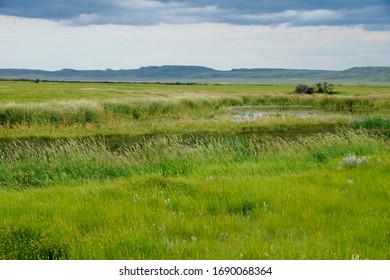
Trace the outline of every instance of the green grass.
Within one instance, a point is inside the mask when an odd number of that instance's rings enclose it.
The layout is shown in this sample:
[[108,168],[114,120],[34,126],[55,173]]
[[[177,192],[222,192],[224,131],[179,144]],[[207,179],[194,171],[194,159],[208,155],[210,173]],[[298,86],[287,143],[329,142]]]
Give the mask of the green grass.
[[[66,142],[39,149],[23,143],[6,148],[2,155],[0,215],[3,221],[3,239],[0,243],[1,257],[7,259],[12,258],[45,259],[49,258],[92,259],[308,259],[348,259],[355,255],[371,259],[388,259],[389,243],[387,211],[390,192],[388,184],[389,150],[387,141],[364,132],[340,131],[338,135],[330,134],[302,138],[297,140],[277,139],[269,142],[241,136],[215,138],[162,138],[143,141],[120,151],[112,151],[102,142]],[[367,156],[371,160],[353,168],[339,168],[340,161],[351,153]],[[16,253],[23,247],[26,252]],[[26,169],[33,173],[27,175]]]
[[[229,131],[256,132],[262,131],[280,134],[279,132],[298,125],[304,130],[322,132],[321,127],[327,127],[330,132],[338,125],[357,126],[348,120],[356,114],[363,117],[374,114],[381,117],[388,117],[390,104],[389,87],[345,87],[336,87],[338,93],[332,96],[322,95],[306,96],[290,94],[294,86],[228,85],[175,85],[153,84],[105,84],[83,83],[41,83],[37,84],[25,82],[0,82],[0,138],[52,137],[50,138],[107,135],[120,135],[127,134],[136,135],[161,133],[165,134],[180,133],[225,133]],[[331,119],[304,120],[276,118],[272,120],[260,120],[238,124],[232,121],[232,113],[228,108],[233,106],[311,106],[324,111],[330,116],[335,116]]]
[[[247,95],[251,97],[273,97],[278,98],[279,95],[288,95],[294,91],[296,85],[264,85],[248,84],[186,85],[153,84],[87,83],[71,83],[43,82],[38,84],[27,82],[0,81],[0,103],[6,103],[8,102],[17,103],[53,101],[78,100],[104,100],[111,99],[120,100],[127,97],[147,99],[151,97],[176,97],[190,94],[197,97],[212,94],[215,96],[243,96]],[[356,97],[379,96],[386,99],[390,93],[390,86],[336,86],[335,91],[337,95]]]
[[373,116],[371,117],[361,118],[357,118],[352,121],[352,127],[357,128],[376,129],[389,129],[390,127],[390,119],[379,116]]
[[[389,87],[336,87],[337,94],[330,96],[300,96],[289,94],[294,86],[223,85],[179,85],[47,83],[0,82],[0,221],[0,259],[357,259],[390,259],[389,221],[390,175],[390,144],[388,135]],[[313,106],[320,115],[309,118],[281,114],[254,120],[235,120],[230,106]]]
[[179,85],[157,84],[116,84],[94,83],[56,83],[48,82],[36,84],[29,82],[10,82],[0,81],[0,103],[11,102],[20,103],[33,102],[74,100],[96,100],[113,99],[120,100],[127,97],[138,97],[146,99],[150,97],[167,96],[171,97],[189,93],[195,93],[199,95],[211,93],[222,95],[230,95],[243,94],[247,93],[252,94],[262,93],[263,94],[276,94],[280,93],[285,94],[291,92],[291,86],[272,86],[250,85]]

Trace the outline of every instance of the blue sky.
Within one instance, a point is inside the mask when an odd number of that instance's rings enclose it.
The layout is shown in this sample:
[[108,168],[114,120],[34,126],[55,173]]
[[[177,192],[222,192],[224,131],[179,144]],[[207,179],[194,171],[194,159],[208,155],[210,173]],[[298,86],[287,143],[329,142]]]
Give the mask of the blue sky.
[[0,0],[0,68],[36,68],[52,70],[68,67],[77,69],[134,68],[150,65],[178,64],[202,65],[220,69],[265,67],[323,69],[343,69],[355,66],[390,65],[390,0],[264,0],[254,1],[232,0],[174,0],[108,0]]

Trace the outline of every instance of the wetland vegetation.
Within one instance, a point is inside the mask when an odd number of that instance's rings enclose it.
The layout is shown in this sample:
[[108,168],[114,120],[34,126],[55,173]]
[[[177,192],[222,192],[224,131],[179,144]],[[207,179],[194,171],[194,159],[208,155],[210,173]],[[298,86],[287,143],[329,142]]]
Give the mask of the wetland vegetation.
[[0,85],[0,253],[0,259],[352,259],[389,259],[390,239],[389,199],[390,195],[390,86],[336,86],[332,95],[293,95],[294,86],[244,85],[199,85],[72,83],[35,83],[2,81]]

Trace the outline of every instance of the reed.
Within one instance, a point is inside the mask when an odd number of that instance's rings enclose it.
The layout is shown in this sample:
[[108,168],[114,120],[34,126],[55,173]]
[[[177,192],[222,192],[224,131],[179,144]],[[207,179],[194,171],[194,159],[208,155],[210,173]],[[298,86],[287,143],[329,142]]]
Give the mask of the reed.
[[[36,167],[43,174],[51,174],[52,180],[32,185],[31,178],[22,182],[15,178],[2,176],[0,192],[0,217],[3,221],[0,238],[0,258],[5,259],[349,259],[359,257],[365,259],[389,259],[389,250],[387,208],[390,195],[389,181],[390,153],[387,139],[363,131],[346,130],[333,134],[315,135],[294,140],[281,138],[271,141],[241,136],[207,137],[181,136],[144,139],[118,149],[111,149],[105,139],[63,140],[44,146],[19,141],[2,149],[1,174],[9,174],[23,170],[26,174]],[[343,168],[339,168],[352,153],[358,159],[365,159],[365,163]]]
[[[22,83],[0,82],[0,231],[0,259],[389,259],[389,237],[390,219],[388,215],[390,152],[389,139],[386,135],[389,101],[389,87],[336,87],[337,94],[330,96],[299,96],[291,94],[292,86],[226,85],[158,85],[122,84]],[[320,116],[301,118],[283,114],[257,119],[236,120],[231,106],[271,105],[280,108],[288,106],[313,106],[326,112]]]
[[314,160],[323,161],[346,154],[353,146],[359,155],[378,153],[385,146],[385,140],[363,131],[342,130],[335,134],[328,133],[316,135],[309,137],[300,137],[294,140],[284,138],[264,139],[243,135],[219,136],[215,137],[196,135],[178,136],[158,136],[147,138],[142,138],[137,141],[119,146],[111,145],[109,141],[103,137],[97,138],[56,140],[45,143],[26,141],[20,141],[5,143],[0,149],[0,186],[8,188],[19,188],[45,186],[56,183],[70,182],[75,180],[98,179],[102,180],[106,179],[146,174],[159,174],[167,177],[186,175],[199,172],[211,165],[224,163],[228,164],[249,161],[268,161],[278,155],[281,161],[289,162],[288,157],[298,154],[309,154]]

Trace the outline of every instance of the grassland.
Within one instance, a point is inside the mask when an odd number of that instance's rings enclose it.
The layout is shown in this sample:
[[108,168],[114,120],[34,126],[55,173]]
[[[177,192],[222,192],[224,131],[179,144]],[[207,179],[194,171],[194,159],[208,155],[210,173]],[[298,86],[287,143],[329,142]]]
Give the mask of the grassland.
[[[390,87],[336,86],[337,95],[304,96],[290,94],[295,86],[121,84],[0,82],[0,243],[0,259],[357,259],[390,259],[390,239],[389,199],[390,159],[389,132]],[[272,113],[260,118],[252,118],[252,113],[237,113],[232,106],[256,111],[272,107]],[[309,117],[284,113],[285,107],[315,110]]]

